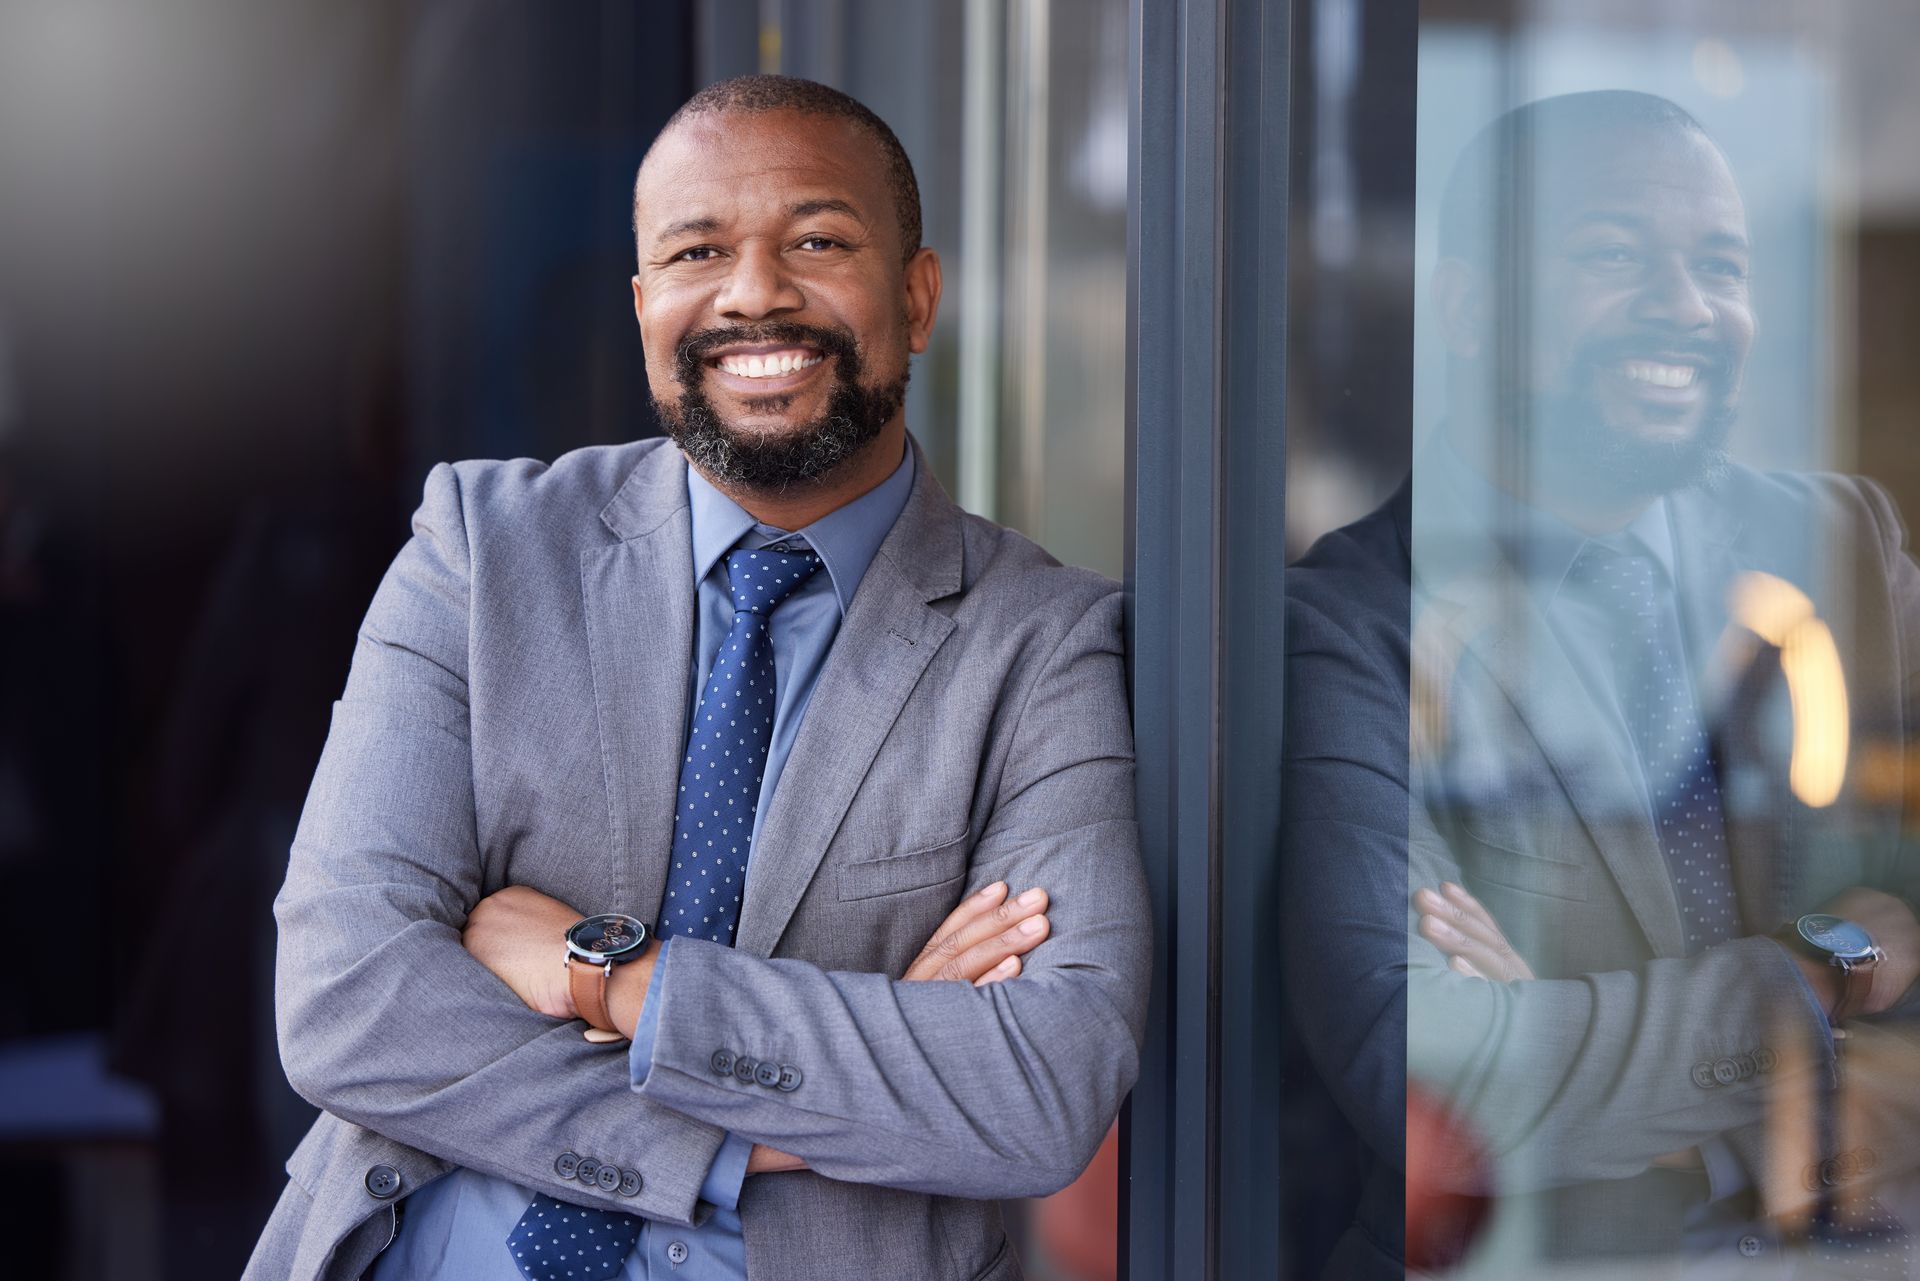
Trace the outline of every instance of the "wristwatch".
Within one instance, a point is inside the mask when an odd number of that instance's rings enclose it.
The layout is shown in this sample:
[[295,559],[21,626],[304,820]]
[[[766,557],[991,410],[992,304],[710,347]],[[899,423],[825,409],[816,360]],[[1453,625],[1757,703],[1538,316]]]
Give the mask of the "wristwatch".
[[1875,973],[1885,954],[1862,926],[1845,918],[1823,913],[1802,915],[1777,936],[1796,950],[1840,969],[1843,975],[1842,994],[1830,1017],[1830,1023],[1842,1023],[1863,1007],[1871,990]]
[[[567,968],[571,995],[578,1015],[595,1029],[619,1039],[626,1039],[616,1028],[607,1006],[606,988],[614,967],[641,956],[651,939],[647,925],[635,917],[614,912],[586,917],[569,928],[565,935]],[[603,1039],[589,1034],[590,1041]]]

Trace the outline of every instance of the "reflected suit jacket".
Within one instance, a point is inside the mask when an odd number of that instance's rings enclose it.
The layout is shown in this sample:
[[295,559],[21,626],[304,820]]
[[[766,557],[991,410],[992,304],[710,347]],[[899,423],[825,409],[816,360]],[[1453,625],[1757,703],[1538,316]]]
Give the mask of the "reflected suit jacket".
[[[463,463],[434,469],[408,543],[372,602],[279,894],[278,1021],[288,1079],[324,1113],[288,1163],[290,1182],[257,1247],[248,1277],[355,1279],[393,1233],[395,1201],[458,1164],[570,1201],[681,1224],[705,1217],[697,1190],[727,1130],[806,1157],[812,1171],[749,1177],[738,1205],[755,1278],[1016,1277],[1020,1271],[991,1199],[1051,1192],[1084,1168],[1134,1079],[1145,1013],[1150,926],[1133,813],[1133,768],[1116,586],[1092,573],[1061,567],[1022,537],[959,511],[918,458],[912,494],[858,589],[821,674],[750,863],[736,948],[677,937],[650,1073],[635,1091],[623,1046],[602,1047],[529,1010],[461,947],[460,930],[475,901],[508,884],[529,885],[579,908],[657,919],[672,833],[694,634],[690,523],[683,456],[659,440],[571,453],[555,462]],[[997,879],[1051,891],[1053,932],[1017,980],[991,987],[895,981],[962,895]],[[569,1151],[642,1176],[633,1197],[560,1177],[555,1161]],[[715,1070],[719,1050],[800,1068],[800,1088],[780,1091]]]
[[[1716,485],[1668,495],[1678,608],[1718,766],[1742,937],[1689,957],[1682,941],[1680,911],[1624,727],[1581,679],[1484,518],[1410,482],[1380,511],[1323,539],[1290,573],[1284,873],[1290,1008],[1317,1068],[1373,1156],[1354,1227],[1338,1245],[1328,1275],[1401,1276],[1404,1096],[1409,1079],[1459,1114],[1486,1162],[1419,1176],[1496,1198],[1477,1256],[1493,1274],[1524,1272],[1535,1260],[1673,1253],[1710,1187],[1704,1172],[1655,1167],[1655,1158],[1723,1138],[1753,1181],[1740,1213],[1802,1228],[1824,1172],[1872,1166],[1879,1181],[1914,1163],[1920,1048],[1900,1012],[1854,1026],[1840,1109],[1826,1025],[1787,953],[1765,936],[1849,885],[1913,894],[1905,787],[1920,644],[1920,579],[1892,504],[1871,482],[1828,475],[1773,475],[1735,468]],[[1730,615],[1731,590],[1756,570],[1797,586],[1832,633],[1850,701],[1850,765],[1837,803],[1810,806],[1789,786],[1794,713],[1778,655]],[[1539,980],[1501,985],[1457,975],[1414,929],[1411,889],[1461,881],[1491,912]],[[1873,1155],[1841,1167],[1821,1163],[1872,1145]],[[1848,1118],[1822,1133],[1819,1117]]]

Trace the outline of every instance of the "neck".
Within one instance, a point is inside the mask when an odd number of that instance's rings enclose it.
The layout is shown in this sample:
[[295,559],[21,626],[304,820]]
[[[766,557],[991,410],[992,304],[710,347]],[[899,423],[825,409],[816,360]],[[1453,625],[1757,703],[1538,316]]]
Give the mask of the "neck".
[[798,531],[872,491],[891,475],[900,462],[907,441],[903,414],[894,418],[871,442],[825,477],[820,484],[777,491],[747,489],[728,484],[701,470],[701,474],[719,490],[762,524],[786,531]]

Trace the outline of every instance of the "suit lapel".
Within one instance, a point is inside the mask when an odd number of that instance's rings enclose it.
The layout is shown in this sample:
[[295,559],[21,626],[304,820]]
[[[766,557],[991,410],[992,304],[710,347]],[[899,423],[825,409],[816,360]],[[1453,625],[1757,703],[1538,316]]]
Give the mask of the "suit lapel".
[[1454,637],[1454,651],[1482,666],[1528,732],[1587,832],[1656,955],[1684,955],[1683,933],[1677,900],[1655,829],[1641,802],[1643,790],[1623,727],[1595,701],[1481,517],[1465,510],[1450,485],[1414,485],[1409,535],[1417,610],[1431,612]]
[[872,763],[929,663],[955,627],[952,619],[927,603],[961,590],[962,515],[945,495],[917,451],[916,478],[908,503],[864,576],[812,694],[805,717],[774,794],[749,867],[736,947],[756,955],[770,956],[820,864]]
[[1641,802],[1642,788],[1625,740],[1574,669],[1548,625],[1523,592],[1465,589],[1456,584],[1452,593],[1458,609],[1450,624],[1463,651],[1478,658],[1526,727],[1588,833],[1657,956],[1684,955],[1683,932],[1677,901],[1656,831]]
[[609,800],[614,904],[650,922],[656,919],[670,850],[681,746],[685,735],[694,626],[691,533],[683,463],[678,450],[662,444],[644,458],[600,517],[621,542],[581,553],[581,574],[596,710]]

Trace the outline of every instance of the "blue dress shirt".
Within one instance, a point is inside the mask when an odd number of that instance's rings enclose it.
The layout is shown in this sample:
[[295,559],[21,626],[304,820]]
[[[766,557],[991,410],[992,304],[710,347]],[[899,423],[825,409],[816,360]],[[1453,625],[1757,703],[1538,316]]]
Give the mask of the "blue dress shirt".
[[[821,558],[825,568],[785,600],[769,621],[779,699],[754,825],[758,834],[838,628],[871,561],[905,506],[913,484],[913,451],[909,448],[892,474],[875,489],[795,533],[761,524],[692,469],[687,470],[692,536],[692,580],[696,585],[696,633],[688,703],[689,725],[718,648],[732,625],[733,610],[724,557],[734,549],[804,542]],[[369,1273],[373,1281],[524,1281],[505,1242],[532,1198],[532,1190],[460,1167],[405,1199],[400,1231]],[[746,1281],[746,1259],[737,1206],[752,1142],[729,1134],[708,1173],[700,1194],[715,1210],[699,1228],[644,1222],[637,1246],[618,1275],[625,1281]],[[670,971],[671,938],[662,944],[629,1055],[633,1083],[644,1082],[651,1059],[662,993]]]

